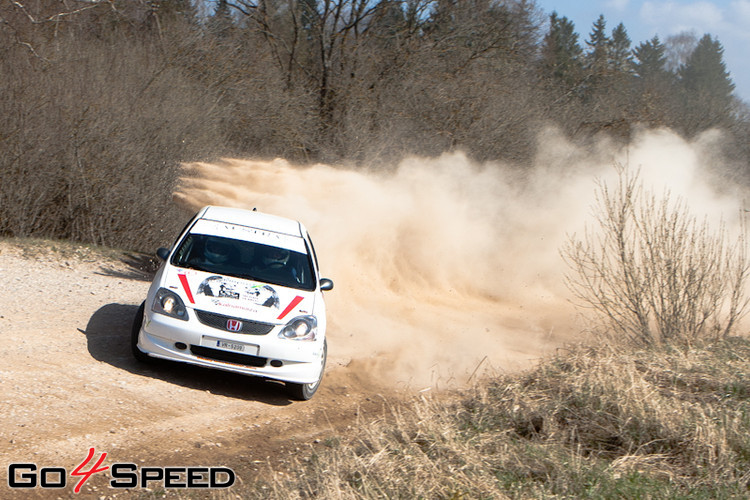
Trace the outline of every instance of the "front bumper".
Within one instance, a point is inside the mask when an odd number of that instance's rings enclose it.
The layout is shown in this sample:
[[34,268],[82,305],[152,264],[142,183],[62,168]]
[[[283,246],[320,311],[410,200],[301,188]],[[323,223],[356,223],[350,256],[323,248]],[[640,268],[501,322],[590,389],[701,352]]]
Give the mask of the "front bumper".
[[[145,312],[144,319],[138,338],[138,346],[141,351],[154,357],[286,382],[309,384],[320,380],[324,341],[324,332],[318,331],[318,336],[315,341],[301,341],[277,338],[278,332],[283,326],[277,326],[267,335],[252,335],[229,332],[207,326],[197,321],[194,309],[188,309],[189,320],[185,321],[149,311]],[[249,353],[241,353],[216,346],[217,340],[246,345]]]

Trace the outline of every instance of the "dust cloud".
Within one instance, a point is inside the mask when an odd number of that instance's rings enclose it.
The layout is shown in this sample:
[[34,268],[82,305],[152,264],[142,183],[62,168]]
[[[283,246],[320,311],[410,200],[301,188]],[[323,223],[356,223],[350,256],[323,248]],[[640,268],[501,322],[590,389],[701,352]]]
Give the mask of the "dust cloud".
[[707,180],[719,157],[720,137],[708,134],[690,143],[666,130],[644,131],[635,136],[628,147],[616,147],[604,139],[584,150],[567,142],[558,131],[551,129],[539,133],[535,168],[525,170],[495,162],[476,164],[459,151],[434,158],[407,158],[395,168],[350,169],[319,164],[300,168],[280,159],[269,161],[225,159],[215,163],[186,163],[175,200],[192,211],[209,204],[249,208],[301,220],[312,234],[323,276],[333,278],[336,289],[326,293],[330,362],[363,372],[388,384],[416,389],[462,385],[479,376],[522,368],[566,341],[582,340],[587,325],[575,312],[563,283],[564,265],[558,251],[569,234],[577,233],[593,221],[595,179],[613,178],[617,162],[640,168],[644,183],[685,197],[696,211],[712,210],[725,215],[737,209],[736,193],[718,194]]

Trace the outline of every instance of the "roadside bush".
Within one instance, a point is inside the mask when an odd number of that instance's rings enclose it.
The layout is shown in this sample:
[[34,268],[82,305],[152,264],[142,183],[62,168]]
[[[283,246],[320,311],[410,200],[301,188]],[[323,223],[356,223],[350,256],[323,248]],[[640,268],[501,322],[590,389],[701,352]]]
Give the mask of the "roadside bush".
[[699,223],[682,200],[671,201],[669,191],[660,199],[644,190],[637,174],[618,166],[618,180],[613,189],[600,180],[596,200],[597,232],[587,229],[582,239],[571,236],[561,252],[570,269],[566,277],[567,285],[582,306],[594,311],[601,322],[597,332],[616,342],[624,342],[639,346],[666,344],[691,345],[699,341],[725,338],[731,334],[746,311],[748,301],[746,290],[749,268],[744,227],[735,241],[731,240],[723,224],[713,232],[706,221]]

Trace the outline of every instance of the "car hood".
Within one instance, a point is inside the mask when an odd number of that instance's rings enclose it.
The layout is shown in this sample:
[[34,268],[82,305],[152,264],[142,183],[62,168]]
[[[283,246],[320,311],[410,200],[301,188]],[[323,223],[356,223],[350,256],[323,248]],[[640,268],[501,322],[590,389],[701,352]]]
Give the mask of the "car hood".
[[275,324],[283,324],[295,316],[314,313],[314,292],[294,289],[270,284],[183,268],[171,268],[163,275],[162,286],[172,290],[179,294],[187,307],[243,319]]

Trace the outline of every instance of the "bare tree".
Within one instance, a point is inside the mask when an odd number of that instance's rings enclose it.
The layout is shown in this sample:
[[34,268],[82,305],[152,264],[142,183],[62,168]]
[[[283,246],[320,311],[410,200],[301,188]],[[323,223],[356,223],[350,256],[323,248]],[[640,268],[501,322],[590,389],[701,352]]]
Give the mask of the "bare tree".
[[666,48],[666,68],[668,71],[675,72],[686,63],[698,43],[698,37],[696,33],[692,31],[684,31],[674,35],[668,36],[664,44]]

